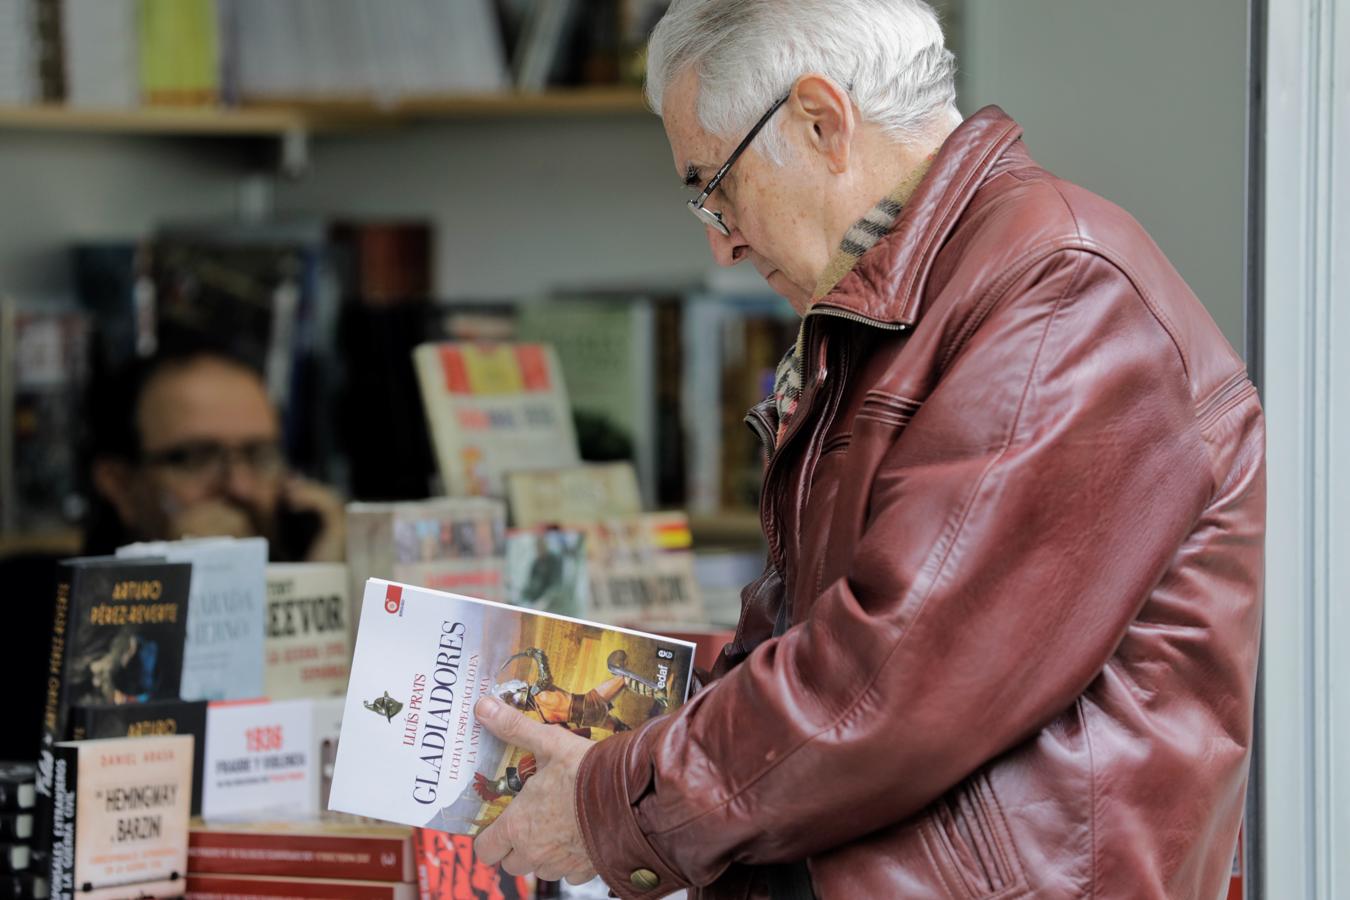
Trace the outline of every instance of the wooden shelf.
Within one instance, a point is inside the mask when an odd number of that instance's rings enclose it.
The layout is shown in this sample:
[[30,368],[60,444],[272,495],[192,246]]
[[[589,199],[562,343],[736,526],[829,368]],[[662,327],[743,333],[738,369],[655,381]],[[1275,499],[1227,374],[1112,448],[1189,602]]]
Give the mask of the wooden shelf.
[[83,533],[77,529],[56,529],[47,531],[31,532],[0,532],[0,556],[28,554],[78,555],[83,544]]
[[563,116],[631,115],[648,112],[640,90],[614,87],[523,93],[409,97],[390,104],[379,104],[366,99],[276,99],[236,108],[212,107],[193,108],[143,107],[128,109],[82,109],[56,105],[24,106],[0,106],[0,129],[102,133],[222,136],[281,136],[318,132],[334,132],[389,127],[413,120]]
[[149,107],[123,110],[111,109],[80,109],[54,105],[24,107],[0,106],[0,129],[74,132],[85,133],[127,133],[167,135],[276,136],[309,129],[309,124],[303,116],[293,111],[278,109],[168,108]]

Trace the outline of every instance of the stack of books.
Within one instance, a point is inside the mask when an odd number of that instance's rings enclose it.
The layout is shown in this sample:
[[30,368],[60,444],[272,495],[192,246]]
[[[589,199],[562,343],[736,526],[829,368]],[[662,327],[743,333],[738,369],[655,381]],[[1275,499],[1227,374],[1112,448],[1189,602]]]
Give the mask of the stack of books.
[[49,889],[45,878],[35,870],[33,849],[36,766],[26,762],[0,762],[0,898],[45,898],[49,896]]
[[417,868],[412,829],[405,827],[324,822],[284,823],[225,825],[195,824],[189,834],[187,896],[196,900],[249,900],[262,897],[329,898],[336,900],[417,900]]

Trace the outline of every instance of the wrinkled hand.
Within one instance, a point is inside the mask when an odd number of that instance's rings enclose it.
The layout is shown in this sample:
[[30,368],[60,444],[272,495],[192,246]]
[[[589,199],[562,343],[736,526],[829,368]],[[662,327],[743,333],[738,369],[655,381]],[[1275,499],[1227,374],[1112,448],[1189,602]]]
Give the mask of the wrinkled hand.
[[319,517],[320,527],[305,557],[305,562],[341,562],[345,557],[346,542],[344,505],[338,494],[326,486],[299,476],[291,476],[286,480],[283,490],[283,503],[291,509],[303,512],[312,512]]
[[184,507],[171,517],[168,529],[169,539],[178,539],[198,537],[228,537],[243,538],[257,535],[257,525],[245,510],[234,504],[224,500],[206,500]]
[[489,731],[504,741],[534,754],[538,769],[495,822],[475,838],[475,855],[486,865],[500,864],[511,875],[535,874],[539,879],[583,884],[596,876],[581,835],[575,808],[575,787],[581,759],[594,744],[561,728],[544,725],[494,699],[485,697],[474,707],[477,718]]

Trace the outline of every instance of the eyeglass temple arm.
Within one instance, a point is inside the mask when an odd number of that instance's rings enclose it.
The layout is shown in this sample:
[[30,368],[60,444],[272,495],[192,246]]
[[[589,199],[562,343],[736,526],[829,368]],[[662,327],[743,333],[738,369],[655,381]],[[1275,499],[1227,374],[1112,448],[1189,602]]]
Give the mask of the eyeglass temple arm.
[[778,99],[750,130],[724,163],[707,183],[704,189],[691,205],[701,206],[717,187],[731,167],[753,140],[758,133],[773,115],[791,96],[790,91]]

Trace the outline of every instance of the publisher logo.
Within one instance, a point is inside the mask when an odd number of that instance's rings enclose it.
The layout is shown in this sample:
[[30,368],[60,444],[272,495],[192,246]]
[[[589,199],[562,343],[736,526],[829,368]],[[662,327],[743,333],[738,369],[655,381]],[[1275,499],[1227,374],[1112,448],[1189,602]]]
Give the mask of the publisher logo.
[[397,585],[388,585],[384,605],[385,611],[390,614],[399,614],[402,602],[402,587]]
[[365,708],[385,718],[389,721],[402,710],[404,704],[391,697],[386,690],[383,695],[373,701],[362,701]]

